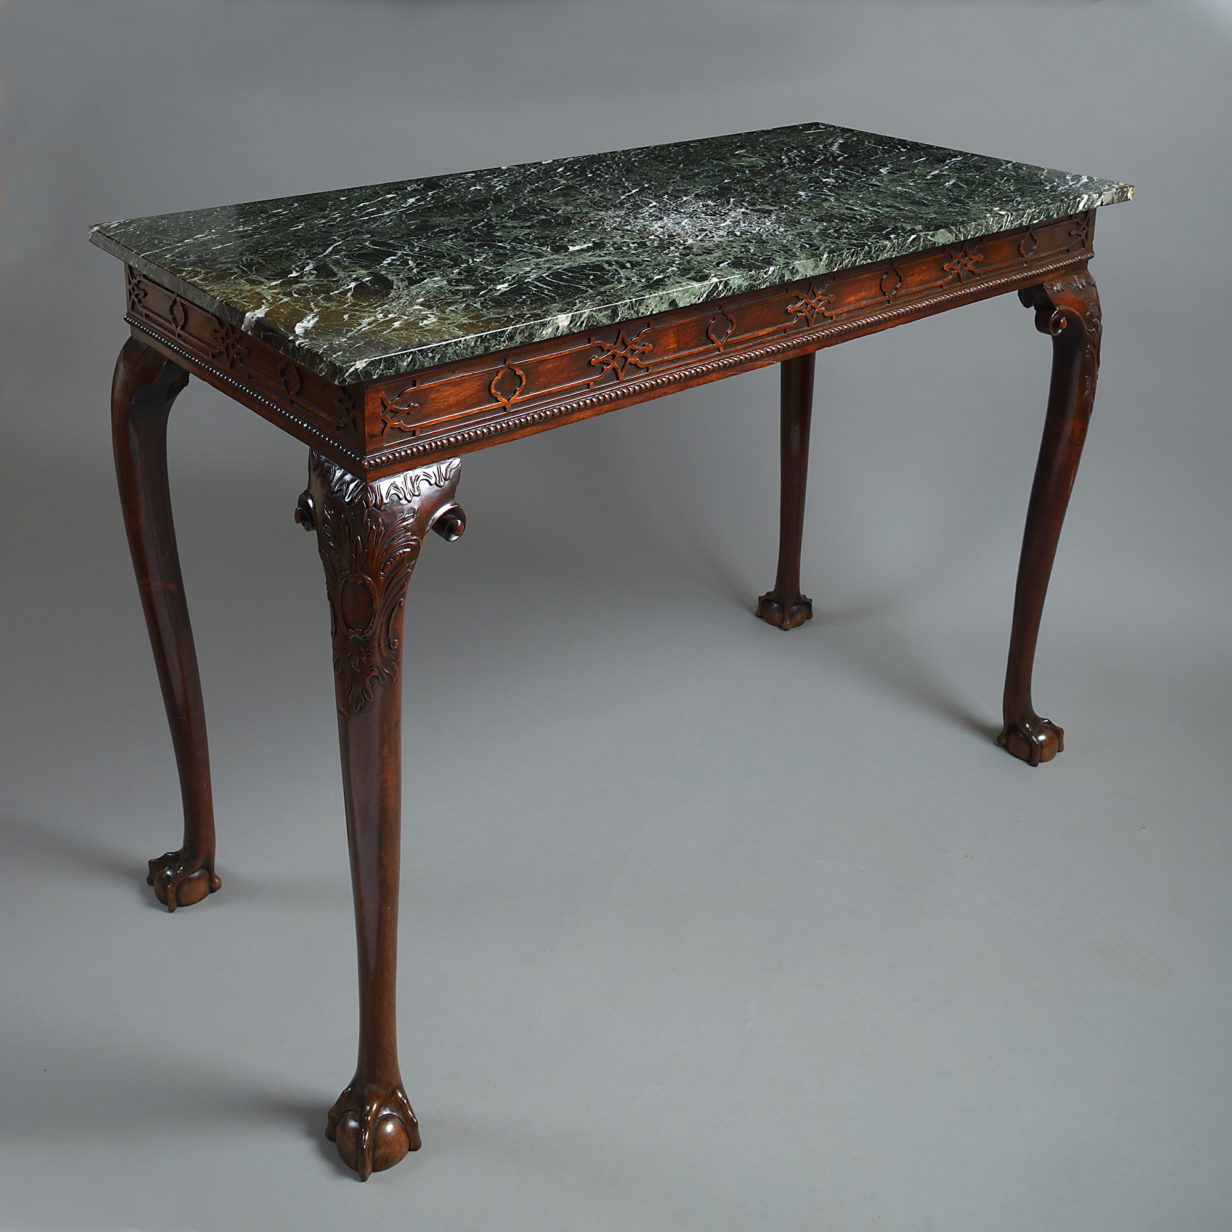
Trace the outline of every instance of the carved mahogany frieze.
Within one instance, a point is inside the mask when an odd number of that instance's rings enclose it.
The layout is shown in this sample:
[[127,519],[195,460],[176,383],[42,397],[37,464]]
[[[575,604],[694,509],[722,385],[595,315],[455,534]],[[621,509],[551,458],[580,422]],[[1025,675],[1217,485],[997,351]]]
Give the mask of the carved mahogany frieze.
[[1082,214],[755,292],[732,296],[502,352],[441,365],[408,376],[341,388],[133,271],[128,274],[128,319],[148,341],[346,467],[372,478],[650,398],[878,330],[964,302],[1034,285],[1083,263],[1091,254],[1093,214]]
[[132,268],[127,266],[127,320],[140,331],[141,339],[169,353],[190,370],[329,455],[357,464],[363,456],[362,407],[351,390],[331,383],[229,323],[192,304]]
[[[444,365],[418,375],[418,422],[413,442],[400,432],[382,431],[377,452],[365,462],[375,472],[392,471],[414,459],[478,448],[509,435],[535,431],[564,419],[581,418],[691,384],[727,375],[737,367],[762,365],[865,332],[871,332],[968,300],[1031,284],[1056,271],[1074,267],[1090,253],[1073,249],[1075,228],[1080,225],[1089,247],[1091,222],[1084,217],[1022,229],[711,303],[705,303],[480,359]],[[379,383],[366,391],[370,409],[384,395]],[[516,391],[508,373],[518,372]]]

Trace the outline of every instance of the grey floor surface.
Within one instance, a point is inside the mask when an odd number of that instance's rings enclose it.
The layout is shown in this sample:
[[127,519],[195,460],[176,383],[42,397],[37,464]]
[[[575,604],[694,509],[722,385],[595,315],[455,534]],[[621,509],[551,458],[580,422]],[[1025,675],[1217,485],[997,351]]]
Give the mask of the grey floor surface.
[[[0,1229],[127,1229],[928,1229],[947,1232],[1214,1230],[1232,1227],[1232,1006],[1228,716],[1232,706],[1228,282],[1232,22],[1189,3],[683,3],[10,0],[0,4],[0,390],[5,448],[0,746]],[[1135,182],[1137,201],[1101,213],[1096,248],[1106,327],[1100,396],[1044,619],[1036,699],[1068,732],[1063,757],[1034,772],[993,747],[1017,548],[1046,393],[1049,347],[1010,296],[821,354],[804,570],[819,618],[787,637],[753,620],[751,600],[772,581],[776,523],[777,382],[767,370],[469,458],[462,474],[468,536],[425,550],[409,602],[400,1026],[404,1074],[424,1129],[422,1153],[360,1187],[322,1138],[324,1112],[351,1072],[356,1024],[353,946],[322,579],[313,544],[290,523],[305,450],[217,393],[193,384],[174,410],[171,451],[179,533],[210,717],[223,891],[173,918],[153,906],[142,863],[178,840],[178,788],[113,491],[107,421],[109,371],[122,338],[120,266],[86,244],[87,223],[117,217],[819,118]]]

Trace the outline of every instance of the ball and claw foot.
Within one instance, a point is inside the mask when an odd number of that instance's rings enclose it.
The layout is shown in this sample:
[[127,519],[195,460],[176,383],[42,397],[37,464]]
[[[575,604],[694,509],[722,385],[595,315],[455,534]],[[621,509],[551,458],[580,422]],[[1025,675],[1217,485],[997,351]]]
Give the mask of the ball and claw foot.
[[417,1120],[401,1084],[391,1088],[378,1088],[354,1080],[342,1093],[327,1116],[326,1137],[336,1143],[341,1160],[356,1173],[361,1181],[366,1181],[372,1173],[393,1167],[411,1151],[420,1150],[421,1142]]
[[785,631],[797,627],[813,617],[812,600],[802,594],[798,594],[787,604],[776,590],[760,596],[756,612],[757,617]]
[[166,852],[163,856],[149,861],[147,884],[153,886],[157,897],[171,913],[178,907],[196,904],[221,887],[221,880],[213,871],[212,856],[201,857],[180,851]]
[[1034,715],[1029,719],[1008,723],[997,738],[997,743],[1011,754],[1034,767],[1051,760],[1064,749],[1063,729],[1049,720]]

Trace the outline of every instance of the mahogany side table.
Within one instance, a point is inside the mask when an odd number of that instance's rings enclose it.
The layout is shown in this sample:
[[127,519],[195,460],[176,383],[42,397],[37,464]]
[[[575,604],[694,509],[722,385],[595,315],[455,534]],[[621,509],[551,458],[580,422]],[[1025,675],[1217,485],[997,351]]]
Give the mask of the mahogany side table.
[[799,574],[815,350],[1014,289],[1053,343],[1052,379],[1018,571],[999,744],[1033,767],[1062,751],[1063,729],[1034,711],[1030,680],[1046,588],[1095,393],[1102,322],[1089,268],[1096,208],[1130,199],[1130,186],[816,123],[688,142],[101,224],[90,239],[126,264],[128,338],[118,358],[112,392],[114,448],[124,519],[174,744],[186,817],[181,848],[150,861],[149,882],[169,911],[201,901],[218,888],[205,718],[167,490],[165,431],[170,407],[193,373],[309,445],[308,482],[294,517],[317,537],[330,609],[341,760],[358,944],[360,1020],[357,1072],[328,1115],[326,1132],[362,1180],[420,1147],[419,1129],[401,1080],[396,1044],[395,992],[400,826],[400,673],[405,592],[428,530],[453,541],[466,527],[456,494],[463,454],[770,363],[781,363],[781,512],[777,581],[756,607],[764,622],[789,630],[813,616]]

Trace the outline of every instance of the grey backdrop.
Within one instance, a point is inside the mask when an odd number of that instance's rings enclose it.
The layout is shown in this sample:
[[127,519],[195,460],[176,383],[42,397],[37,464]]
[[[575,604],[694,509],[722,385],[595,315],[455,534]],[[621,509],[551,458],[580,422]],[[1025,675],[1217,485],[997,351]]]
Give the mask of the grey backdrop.
[[[1227,313],[1232,27],[1215,7],[1143,3],[508,2],[0,0],[4,680],[0,754],[0,1229],[398,1226],[431,1229],[1226,1229],[1232,1221],[1228,830],[1230,354]],[[424,1151],[360,1188],[321,1136],[325,1110],[351,1073],[356,1025],[352,931],[322,580],[314,545],[290,523],[306,450],[198,382],[176,404],[170,443],[179,532],[211,727],[223,889],[205,905],[166,917],[143,884],[144,861],[179,841],[178,786],[113,490],[106,392],[123,329],[120,265],[86,244],[86,224],[103,219],[817,119],[1134,181],[1138,200],[1101,213],[1096,245],[1106,331],[1100,396],[1044,619],[1036,699],[1068,732],[1064,756],[1034,772],[993,747],[1020,529],[1043,415],[1050,347],[1010,296],[821,354],[804,572],[819,618],[788,637],[753,620],[750,603],[773,579],[776,524],[777,380],[766,370],[466,459],[461,489],[471,528],[458,546],[428,545],[409,602],[400,1025],[405,1079],[424,1128]]]

